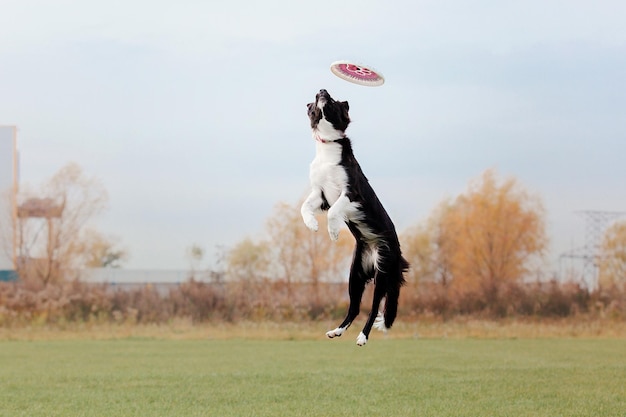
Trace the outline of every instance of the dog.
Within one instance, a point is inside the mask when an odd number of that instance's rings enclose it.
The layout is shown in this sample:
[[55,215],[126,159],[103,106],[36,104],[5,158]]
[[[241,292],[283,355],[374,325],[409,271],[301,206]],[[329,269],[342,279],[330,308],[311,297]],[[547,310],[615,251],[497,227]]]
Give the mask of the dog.
[[[350,122],[348,101],[335,101],[326,90],[321,89],[313,102],[307,104],[307,112],[316,146],[316,155],[310,166],[310,181],[312,190],[301,206],[301,214],[305,225],[312,231],[318,231],[317,213],[327,211],[328,232],[332,241],[338,240],[341,227],[345,223],[355,239],[355,248],[349,275],[349,307],[346,317],[338,327],[325,333],[328,338],[340,337],[359,314],[361,300],[366,284],[373,280],[375,284],[371,311],[365,324],[356,341],[358,346],[366,345],[372,327],[386,332],[396,319],[400,289],[405,284],[404,273],[408,271],[409,263],[403,258],[395,226],[365,176],[353,153],[351,142],[345,133]],[[385,300],[383,312],[378,312],[383,299]]]

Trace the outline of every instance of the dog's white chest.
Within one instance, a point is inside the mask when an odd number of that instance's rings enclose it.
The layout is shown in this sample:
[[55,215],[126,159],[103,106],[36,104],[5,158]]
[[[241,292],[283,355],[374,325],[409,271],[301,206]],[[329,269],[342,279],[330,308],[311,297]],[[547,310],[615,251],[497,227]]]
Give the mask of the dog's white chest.
[[342,192],[346,190],[348,177],[343,166],[340,165],[342,148],[340,144],[330,143],[322,144],[318,143],[316,156],[310,166],[310,181],[312,186],[321,189],[328,203],[332,205],[336,202]]

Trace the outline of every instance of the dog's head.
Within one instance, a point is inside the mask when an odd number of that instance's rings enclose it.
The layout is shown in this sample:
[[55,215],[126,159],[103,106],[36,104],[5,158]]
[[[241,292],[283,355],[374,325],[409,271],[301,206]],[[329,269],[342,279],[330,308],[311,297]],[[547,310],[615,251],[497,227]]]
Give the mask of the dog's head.
[[349,105],[347,101],[342,102],[334,100],[326,90],[322,89],[315,97],[315,102],[307,104],[307,110],[313,132],[324,140],[329,141],[336,140],[345,136],[345,132],[350,122],[349,113]]

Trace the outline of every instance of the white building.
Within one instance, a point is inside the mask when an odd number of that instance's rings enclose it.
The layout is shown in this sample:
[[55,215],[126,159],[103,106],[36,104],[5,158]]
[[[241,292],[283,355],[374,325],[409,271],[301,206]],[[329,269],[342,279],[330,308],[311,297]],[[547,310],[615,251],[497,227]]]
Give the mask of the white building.
[[15,126],[0,126],[0,280],[6,280],[11,276],[14,269],[14,263],[16,246],[13,226],[16,214],[16,197],[18,186],[18,169],[17,146],[17,130]]

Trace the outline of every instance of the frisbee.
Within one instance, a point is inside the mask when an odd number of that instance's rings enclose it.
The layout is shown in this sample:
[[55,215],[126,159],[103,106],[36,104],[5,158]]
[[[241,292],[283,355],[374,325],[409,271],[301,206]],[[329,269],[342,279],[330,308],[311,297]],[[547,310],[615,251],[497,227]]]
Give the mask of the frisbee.
[[349,61],[336,61],[331,64],[330,68],[331,72],[341,79],[357,84],[365,86],[381,86],[384,82],[384,78],[381,73],[369,67]]

